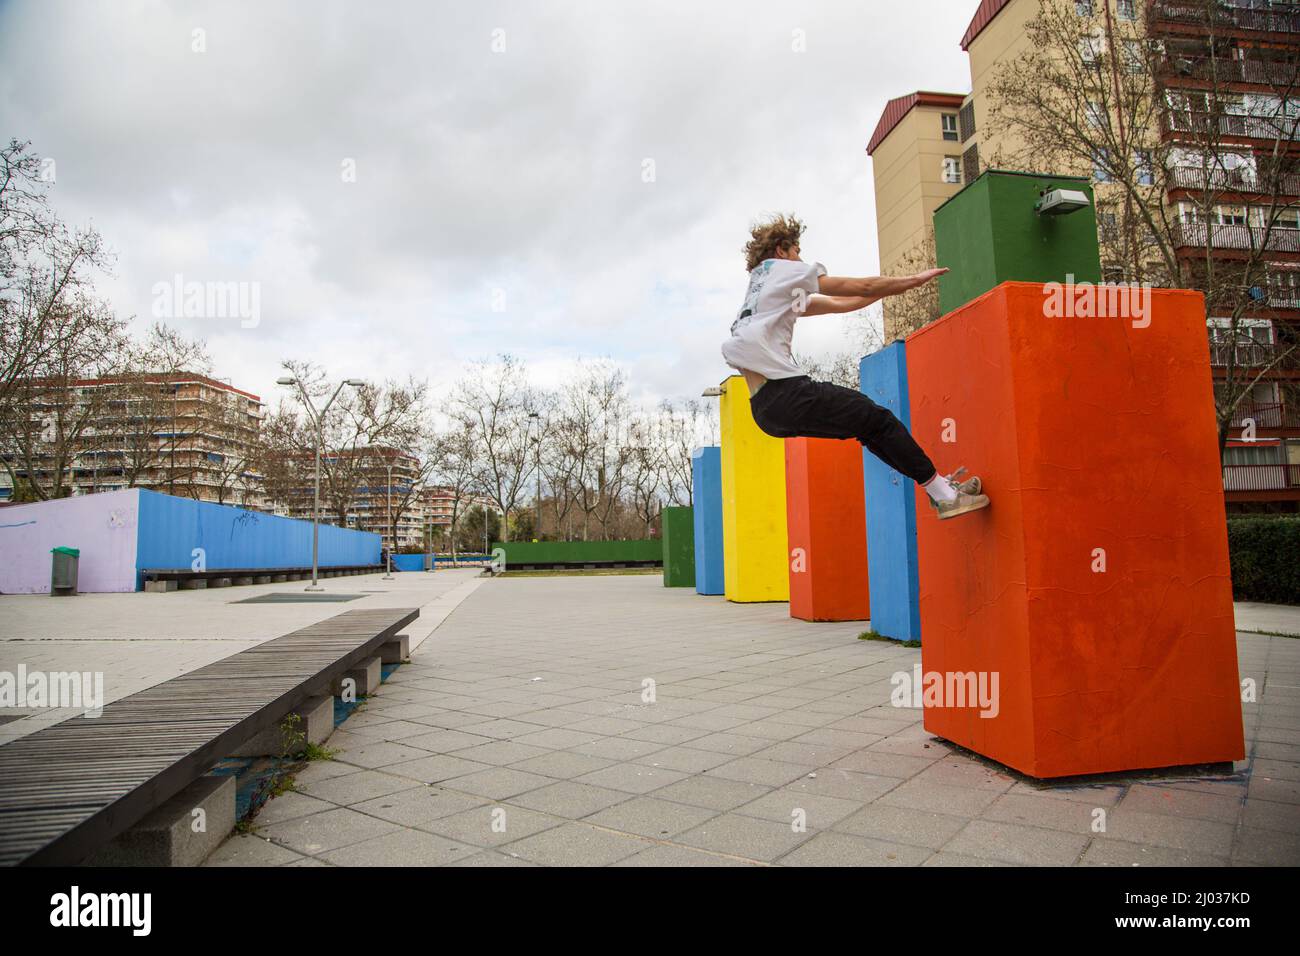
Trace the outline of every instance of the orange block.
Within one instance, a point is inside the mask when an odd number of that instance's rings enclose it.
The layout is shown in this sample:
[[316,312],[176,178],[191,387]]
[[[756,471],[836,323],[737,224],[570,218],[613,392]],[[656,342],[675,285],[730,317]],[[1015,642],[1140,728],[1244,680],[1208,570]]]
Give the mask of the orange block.
[[869,595],[862,448],[857,441],[807,438],[785,439],[788,541],[790,549],[790,616],[809,621],[865,620],[869,618]]
[[[925,702],[926,730],[1038,778],[1238,760],[1245,756],[1229,564],[1203,301],[1199,292],[1153,290],[1145,317],[1062,317],[1044,308],[1051,286],[1007,282],[908,337],[906,347],[912,430],[944,474],[962,463],[981,476],[992,505],[983,511],[939,523],[918,488],[917,519],[923,683],[941,680],[947,695]],[[997,706],[961,706],[958,692],[980,686],[994,690]]]

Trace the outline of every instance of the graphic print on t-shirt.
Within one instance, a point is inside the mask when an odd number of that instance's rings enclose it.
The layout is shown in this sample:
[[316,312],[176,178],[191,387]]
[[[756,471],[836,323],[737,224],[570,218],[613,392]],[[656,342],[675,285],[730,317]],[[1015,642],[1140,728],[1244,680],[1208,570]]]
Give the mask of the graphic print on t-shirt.
[[768,259],[763,261],[752,270],[748,287],[741,310],[737,318],[733,323],[730,330],[733,335],[740,329],[748,325],[757,309],[757,304],[767,277],[771,271],[774,260]]

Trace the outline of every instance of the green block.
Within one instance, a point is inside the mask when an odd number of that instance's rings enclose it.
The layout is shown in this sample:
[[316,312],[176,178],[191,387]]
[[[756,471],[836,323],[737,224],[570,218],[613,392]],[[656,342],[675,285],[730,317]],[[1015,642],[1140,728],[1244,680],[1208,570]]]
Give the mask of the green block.
[[663,580],[666,587],[695,587],[694,522],[692,507],[665,507],[661,513],[663,552]]
[[[952,271],[939,279],[939,304],[942,315],[948,313],[1006,281],[1055,282],[1101,282],[1101,269],[1093,192],[1087,178],[988,170],[938,208],[934,215],[936,264]],[[1058,188],[1084,192],[1089,199],[1088,207],[1054,215],[1037,213],[1035,206],[1043,193]]]

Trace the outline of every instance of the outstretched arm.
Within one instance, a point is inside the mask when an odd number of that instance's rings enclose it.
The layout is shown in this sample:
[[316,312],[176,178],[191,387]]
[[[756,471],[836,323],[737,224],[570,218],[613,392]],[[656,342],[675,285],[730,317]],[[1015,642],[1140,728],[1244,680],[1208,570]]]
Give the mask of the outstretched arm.
[[877,301],[879,297],[863,296],[838,296],[814,295],[808,298],[806,307],[801,316],[809,316],[844,313],[856,311],[866,307]]
[[825,295],[835,297],[864,297],[875,301],[882,298],[899,294],[919,287],[949,271],[946,267],[926,270],[913,275],[897,277],[870,277],[858,278],[823,276],[819,279],[819,292]]

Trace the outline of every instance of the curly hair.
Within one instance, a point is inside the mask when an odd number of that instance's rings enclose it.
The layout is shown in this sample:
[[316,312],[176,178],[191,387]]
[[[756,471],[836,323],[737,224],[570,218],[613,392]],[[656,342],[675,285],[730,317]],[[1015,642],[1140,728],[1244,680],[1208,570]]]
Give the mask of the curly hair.
[[752,271],[758,264],[766,259],[774,258],[777,252],[798,244],[806,226],[793,215],[777,214],[753,225],[750,231],[751,237],[744,247],[747,271]]

